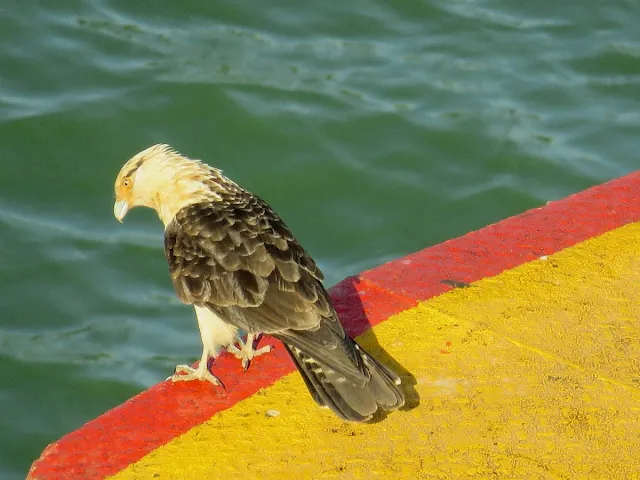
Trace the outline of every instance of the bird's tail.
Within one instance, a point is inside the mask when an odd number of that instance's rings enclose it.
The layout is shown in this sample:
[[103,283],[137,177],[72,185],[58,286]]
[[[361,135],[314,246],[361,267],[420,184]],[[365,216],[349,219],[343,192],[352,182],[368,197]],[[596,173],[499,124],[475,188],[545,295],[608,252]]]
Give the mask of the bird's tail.
[[323,348],[316,344],[313,348],[303,348],[309,343],[297,341],[301,338],[281,338],[302,376],[308,389],[316,403],[331,409],[340,417],[349,421],[362,422],[370,419],[378,409],[393,410],[402,407],[405,402],[404,395],[400,388],[401,380],[397,374],[377,361],[349,337],[345,335],[335,347],[329,349]]

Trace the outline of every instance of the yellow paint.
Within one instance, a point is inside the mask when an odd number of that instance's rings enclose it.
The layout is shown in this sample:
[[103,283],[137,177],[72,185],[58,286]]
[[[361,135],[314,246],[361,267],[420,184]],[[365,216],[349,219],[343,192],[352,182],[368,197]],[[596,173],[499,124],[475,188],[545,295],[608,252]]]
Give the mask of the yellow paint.
[[[359,339],[375,354],[382,355],[374,345],[380,344],[415,377],[412,399],[419,395],[419,406],[409,411],[396,412],[377,424],[356,425],[345,423],[312,402],[299,375],[293,374],[184,434],[111,478],[120,479],[154,478],[169,479],[257,478],[261,479],[308,478],[362,479],[377,478],[435,479],[500,478],[571,479],[575,478],[632,479],[640,476],[640,224],[631,224],[556,254],[473,284],[470,288],[453,290],[389,319]],[[281,415],[269,419],[265,414],[268,409],[278,410]]]

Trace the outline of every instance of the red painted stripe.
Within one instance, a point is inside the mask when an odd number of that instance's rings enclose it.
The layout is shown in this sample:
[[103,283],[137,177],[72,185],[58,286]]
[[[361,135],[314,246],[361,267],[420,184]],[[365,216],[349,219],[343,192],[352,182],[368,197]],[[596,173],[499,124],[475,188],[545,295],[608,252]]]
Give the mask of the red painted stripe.
[[[350,277],[332,289],[332,298],[342,321],[351,335],[357,335],[391,316],[452,287],[441,282],[447,280],[472,282],[498,273],[545,254],[549,254],[628,223],[640,220],[640,171],[520,215],[365,272],[359,277]],[[278,347],[271,354],[258,358],[246,373],[241,372],[239,361],[224,354],[213,369],[227,387],[226,391],[201,382],[178,383],[162,382],[64,437],[46,449],[32,467],[29,479],[81,478],[89,480],[112,475],[218,412],[227,409],[295,369],[283,349]],[[273,343],[274,339],[266,338],[262,341]]]
[[413,299],[425,300],[453,288],[442,282],[449,280],[468,283],[492,276],[544,255],[553,253],[629,223],[640,221],[640,170],[625,177],[600,185],[537,209],[533,209],[460,237],[407,256],[362,273],[361,277],[387,290]]
[[[226,386],[225,390],[204,382],[162,382],[65,436],[47,448],[31,468],[29,479],[81,478],[85,480],[99,479],[115,474],[157,448],[211,417],[216,413],[229,408],[296,369],[279,341],[265,336],[260,344],[271,344],[277,347],[274,351],[255,360],[247,372],[243,372],[237,359],[227,354],[221,355],[212,369]],[[331,289],[333,303],[349,334],[357,336],[395,313],[414,306],[417,302],[384,291],[355,277],[349,277]]]

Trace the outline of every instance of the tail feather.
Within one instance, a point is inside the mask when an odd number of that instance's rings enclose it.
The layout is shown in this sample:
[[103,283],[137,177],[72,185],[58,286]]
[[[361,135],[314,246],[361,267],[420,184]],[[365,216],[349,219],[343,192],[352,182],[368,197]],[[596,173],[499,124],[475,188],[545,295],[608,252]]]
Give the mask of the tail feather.
[[339,417],[346,420],[362,422],[370,418],[371,412],[377,411],[377,405],[367,396],[363,399],[355,397],[352,386],[337,382],[332,383],[324,372],[321,365],[295,347],[285,346],[299,370],[312,397],[317,404],[323,407],[327,407],[334,411]]
[[400,377],[394,372],[387,367],[376,360],[367,353],[356,343],[355,346],[362,356],[364,363],[372,377],[369,383],[370,388],[379,406],[386,410],[393,410],[402,407],[405,402],[404,394],[400,389],[401,381]]
[[312,397],[319,405],[329,407],[340,417],[349,421],[362,422],[370,419],[379,408],[386,410],[394,410],[404,405],[404,396],[399,386],[401,382],[397,375],[368,354],[347,335],[332,349],[304,348],[304,342],[292,341],[291,332],[286,338],[280,338],[285,342],[285,346],[301,374]]

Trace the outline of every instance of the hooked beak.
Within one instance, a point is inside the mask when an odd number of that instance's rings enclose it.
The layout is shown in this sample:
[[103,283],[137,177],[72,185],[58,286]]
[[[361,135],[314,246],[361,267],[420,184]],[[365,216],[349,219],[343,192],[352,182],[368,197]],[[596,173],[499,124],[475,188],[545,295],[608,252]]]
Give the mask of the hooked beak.
[[114,215],[117,220],[122,223],[123,218],[125,217],[129,209],[129,205],[126,201],[122,200],[114,202]]

